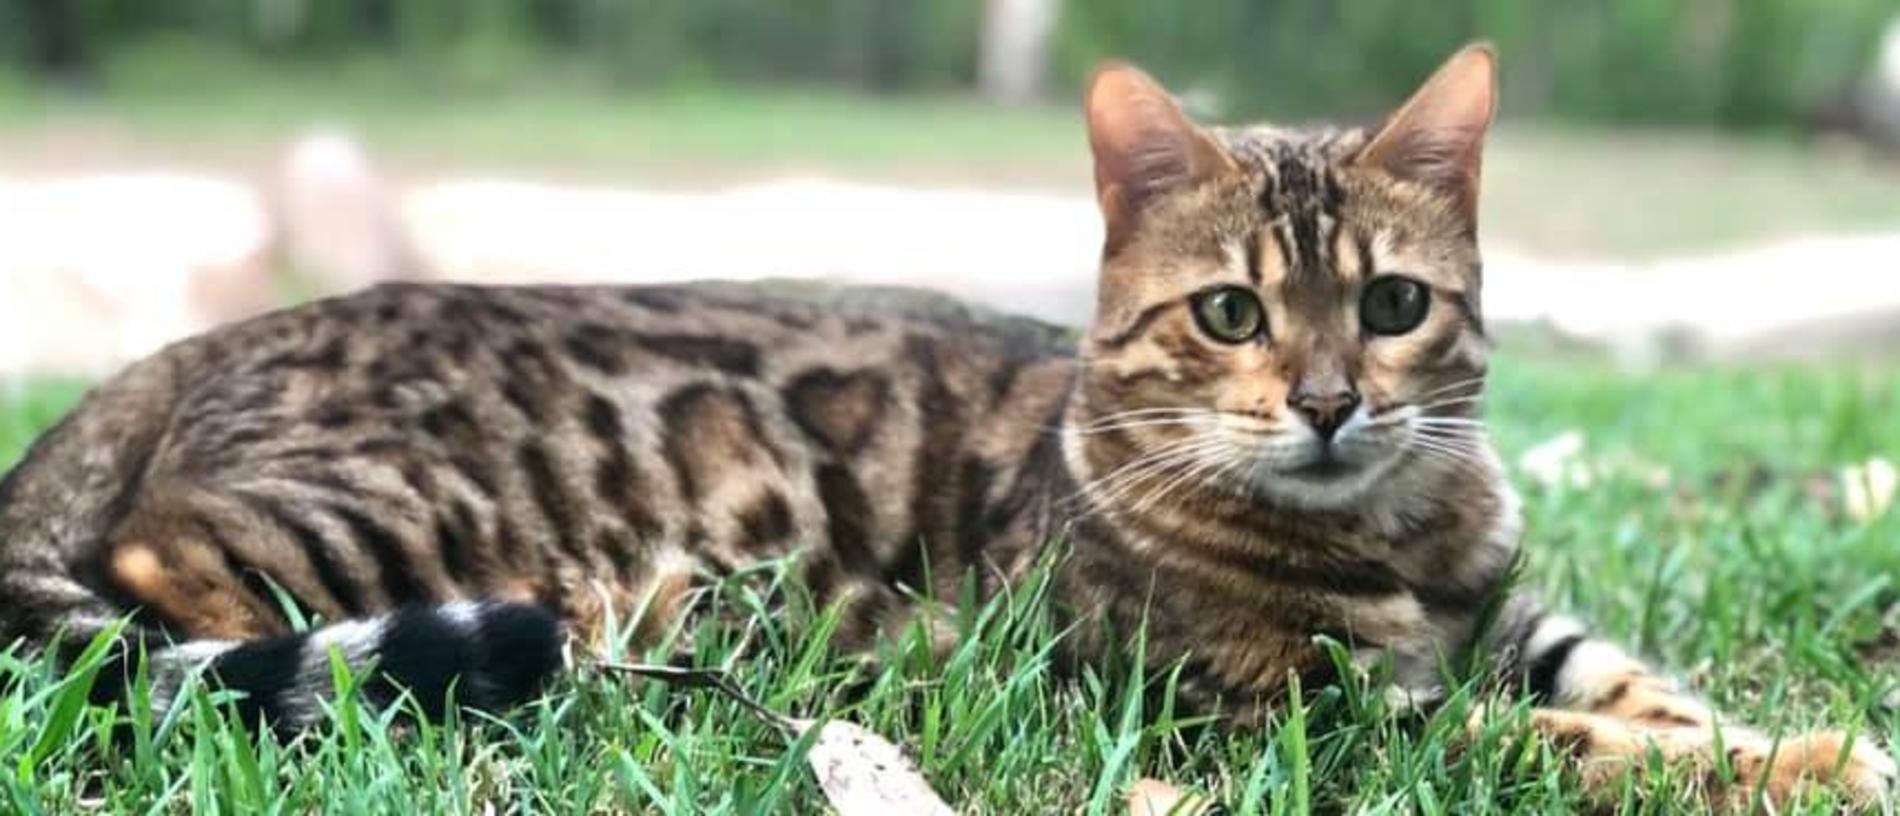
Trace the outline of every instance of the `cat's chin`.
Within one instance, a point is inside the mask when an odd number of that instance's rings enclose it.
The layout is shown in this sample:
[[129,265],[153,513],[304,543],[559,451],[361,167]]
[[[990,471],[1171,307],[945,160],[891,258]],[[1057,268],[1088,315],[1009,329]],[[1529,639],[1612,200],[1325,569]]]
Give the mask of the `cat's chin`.
[[1356,503],[1375,490],[1389,474],[1393,461],[1355,462],[1333,457],[1326,457],[1296,466],[1257,470],[1251,480],[1256,493],[1277,503],[1299,508],[1319,510],[1336,510]]

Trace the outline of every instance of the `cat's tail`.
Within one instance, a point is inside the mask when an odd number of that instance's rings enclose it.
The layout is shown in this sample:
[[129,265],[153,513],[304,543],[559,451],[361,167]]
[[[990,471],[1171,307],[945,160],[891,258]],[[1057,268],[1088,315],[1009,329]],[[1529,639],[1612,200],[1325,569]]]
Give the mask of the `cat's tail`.
[[[1528,714],[1531,729],[1580,753],[1588,781],[1609,782],[1625,770],[1647,768],[1654,758],[1685,765],[1712,796],[1713,810],[1779,809],[1811,784],[1836,790],[1856,812],[1889,801],[1900,771],[1892,756],[1869,736],[1829,729],[1793,734],[1773,734],[1719,717],[1706,704],[1610,642],[1592,635],[1578,620],[1543,611],[1533,599],[1520,595],[1505,605],[1497,627],[1504,679],[1519,687],[1535,704]],[[1471,725],[1481,728],[1484,712],[1480,706]],[[1755,801],[1758,790],[1766,799]]]
[[[202,672],[208,683],[241,692],[237,708],[283,732],[301,729],[322,716],[322,700],[334,695],[334,658],[348,665],[364,694],[390,702],[406,691],[425,714],[437,717],[454,705],[500,710],[531,696],[561,664],[565,636],[555,616],[540,607],[516,603],[461,602],[405,608],[372,618],[337,622],[305,632],[251,641],[173,641],[112,595],[103,576],[106,542],[135,500],[150,462],[161,453],[175,387],[169,361],[161,357],[137,364],[104,383],[61,423],[40,437],[21,464],[0,478],[0,652],[22,648],[50,652],[64,669],[94,669],[94,700],[124,700],[131,677],[147,678],[153,708],[168,708],[190,675]],[[25,678],[0,666],[0,687]],[[109,647],[80,664],[94,642]],[[193,349],[174,349],[174,357]]]
[[[1494,653],[1502,659],[1498,676],[1539,704],[1562,707],[1575,706],[1614,708],[1623,705],[1627,698],[1673,686],[1672,682],[1651,672],[1647,666],[1613,642],[1596,635],[1587,625],[1575,618],[1548,610],[1536,597],[1524,592],[1512,596],[1501,610],[1493,629]],[[1678,702],[1696,709],[1679,713],[1695,716],[1696,724],[1708,721],[1710,714],[1690,697],[1682,696]]]
[[[334,623],[300,633],[244,642],[207,640],[193,641],[152,651],[145,657],[152,710],[169,709],[179,689],[193,676],[201,676],[209,686],[243,692],[233,705],[244,720],[265,723],[282,734],[301,730],[324,718],[324,702],[337,696],[338,665],[347,666],[355,689],[376,705],[394,705],[409,699],[424,718],[438,721],[453,707],[500,712],[533,698],[563,663],[564,632],[556,616],[541,606],[522,603],[460,601],[445,604],[409,606],[378,617]],[[129,687],[118,672],[103,672],[95,689],[111,695]],[[136,665],[131,659],[116,661],[122,672]]]

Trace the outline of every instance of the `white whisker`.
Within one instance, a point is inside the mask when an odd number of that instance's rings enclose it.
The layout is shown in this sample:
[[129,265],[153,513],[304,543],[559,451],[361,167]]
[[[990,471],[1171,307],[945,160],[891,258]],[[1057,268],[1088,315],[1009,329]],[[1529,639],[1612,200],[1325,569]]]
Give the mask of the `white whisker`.
[[1080,435],[1096,435],[1144,427],[1188,426],[1193,427],[1208,427],[1217,426],[1217,421],[1210,417],[1176,417],[1170,418],[1138,419],[1110,425],[1100,426],[1093,424],[1082,426],[1069,426],[1064,430]]
[[1124,495],[1131,489],[1153,477],[1193,461],[1197,457],[1226,444],[1223,440],[1194,437],[1140,455],[1080,488],[1070,500],[1097,507],[1115,500]]
[[1489,445],[1489,437],[1481,429],[1459,428],[1415,428],[1413,437],[1448,444],[1453,444],[1479,448]]
[[1485,379],[1483,374],[1466,379],[1457,381],[1422,392],[1411,396],[1411,401],[1415,403],[1462,388],[1473,387],[1482,387]]
[[1119,421],[1124,419],[1161,416],[1210,415],[1216,412],[1207,409],[1168,407],[1156,407],[1122,411],[1104,415],[1076,427],[1087,427]]
[[1090,511],[1096,511],[1114,507],[1124,504],[1132,497],[1140,494],[1158,481],[1166,478],[1179,469],[1192,466],[1200,458],[1195,456],[1182,456],[1170,460],[1162,466],[1156,467],[1126,480],[1105,491],[1089,496],[1084,508]]
[[1482,403],[1486,397],[1481,394],[1447,398],[1426,403],[1417,403],[1416,406],[1422,411],[1426,411],[1468,404],[1473,405]]
[[1485,467],[1485,463],[1482,457],[1484,450],[1480,443],[1473,440],[1455,440],[1419,435],[1412,438],[1412,449],[1421,454],[1464,471],[1472,473],[1482,473]]
[[1488,423],[1480,419],[1457,417],[1419,417],[1414,420],[1414,425],[1421,429],[1456,431],[1471,429],[1483,429],[1488,427]]
[[1422,427],[1415,429],[1414,438],[1450,445],[1465,446],[1477,451],[1488,443],[1488,438],[1480,429],[1470,428],[1434,428]]
[[1221,454],[1231,453],[1231,447],[1225,449],[1212,451],[1216,456],[1202,456],[1199,461],[1169,481],[1152,490],[1131,506],[1130,513],[1137,515],[1146,512],[1182,486],[1200,480],[1211,471],[1219,468],[1222,463]]

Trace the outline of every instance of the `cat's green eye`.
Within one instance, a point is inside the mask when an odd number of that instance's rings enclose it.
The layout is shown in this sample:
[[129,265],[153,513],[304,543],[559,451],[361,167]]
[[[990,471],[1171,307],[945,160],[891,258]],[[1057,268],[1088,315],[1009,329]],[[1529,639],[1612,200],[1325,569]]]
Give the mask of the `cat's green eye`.
[[1202,330],[1215,339],[1229,343],[1245,342],[1263,334],[1265,327],[1265,315],[1261,302],[1253,293],[1243,288],[1230,286],[1217,288],[1195,295],[1191,303],[1196,321]]
[[1425,319],[1430,303],[1430,291],[1423,283],[1408,277],[1390,275],[1374,279],[1363,291],[1360,306],[1361,325],[1372,334],[1389,336],[1405,334],[1418,327]]

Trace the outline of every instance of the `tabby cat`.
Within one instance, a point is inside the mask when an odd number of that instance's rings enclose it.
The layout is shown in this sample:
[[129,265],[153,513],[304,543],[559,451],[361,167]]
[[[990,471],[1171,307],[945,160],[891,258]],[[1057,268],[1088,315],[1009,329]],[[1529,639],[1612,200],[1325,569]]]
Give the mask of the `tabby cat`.
[[[1711,711],[1577,623],[1507,593],[1521,528],[1516,502],[1478,420],[1486,360],[1476,228],[1480,151],[1496,102],[1493,52],[1476,45],[1456,54],[1377,130],[1204,129],[1190,122],[1163,88],[1130,65],[1104,66],[1086,91],[1086,115],[1105,234],[1096,319],[1074,349],[1060,331],[917,298],[858,292],[765,295],[743,286],[589,288],[392,285],[279,312],[181,342],[99,385],[0,485],[0,632],[36,644],[87,637],[130,611],[164,698],[189,666],[245,693],[244,709],[285,729],[307,724],[330,683],[328,655],[377,664],[377,695],[408,688],[426,708],[507,705],[532,694],[559,665],[565,637],[593,638],[609,611],[656,631],[685,612],[701,581],[794,552],[812,596],[843,607],[840,646],[859,647],[903,620],[915,593],[953,599],[967,579],[989,594],[1021,574],[1056,540],[1069,550],[1056,568],[1060,610],[1080,624],[1065,645],[1075,660],[1099,659],[1112,636],[1146,624],[1148,659],[1179,669],[1184,701],[1258,720],[1296,675],[1319,684],[1333,664],[1317,635],[1353,645],[1366,664],[1389,661],[1396,695],[1430,701],[1445,656],[1485,648],[1500,676],[1540,702],[1533,727],[1582,755],[1587,779],[1606,779],[1652,750],[1707,770],[1722,747],[1743,780],[1765,779],[1776,802],[1808,783],[1834,785],[1863,802],[1885,795],[1895,767],[1873,744],[1822,731],[1780,743],[1740,726],[1713,737]],[[281,612],[278,590],[332,624],[299,634]]]

